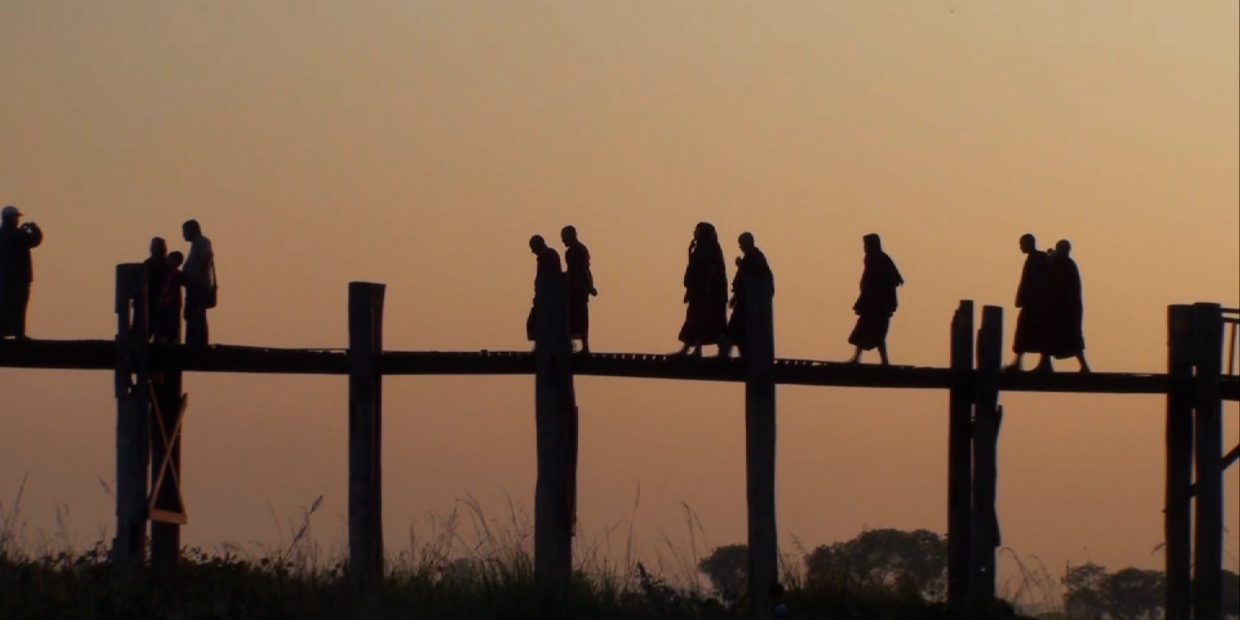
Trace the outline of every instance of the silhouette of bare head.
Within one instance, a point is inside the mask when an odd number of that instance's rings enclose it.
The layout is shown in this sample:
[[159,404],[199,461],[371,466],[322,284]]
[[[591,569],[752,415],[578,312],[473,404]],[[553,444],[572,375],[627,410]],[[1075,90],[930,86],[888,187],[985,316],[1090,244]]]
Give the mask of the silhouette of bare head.
[[191,219],[184,222],[182,226],[183,238],[187,241],[191,242],[198,238],[202,234],[200,225],[197,220]]
[[863,241],[864,249],[867,254],[880,252],[882,251],[881,240],[878,234],[874,233],[870,233],[863,237]]
[[539,254],[548,248],[544,239],[541,235],[533,235],[529,241],[529,246],[533,254]]
[[165,239],[161,237],[153,237],[150,242],[150,253],[152,257],[159,258],[167,257],[167,247]]
[[184,255],[179,251],[173,251],[167,255],[167,262],[170,267],[174,269],[178,268],[184,263]]
[[738,244],[743,253],[747,254],[753,250],[755,246],[754,236],[749,232],[743,232],[738,238]]
[[1056,242],[1055,251],[1056,256],[1063,258],[1069,257],[1071,250],[1071,245],[1069,241],[1065,239]]
[[561,239],[564,244],[569,245],[577,241],[577,232],[574,226],[569,225],[562,228],[561,233]]
[[1036,241],[1035,236],[1031,233],[1026,233],[1020,237],[1019,245],[1022,252],[1027,254],[1036,250]]
[[707,222],[700,222],[695,226],[694,236],[694,240],[699,243],[718,243],[718,238],[716,230],[714,226]]

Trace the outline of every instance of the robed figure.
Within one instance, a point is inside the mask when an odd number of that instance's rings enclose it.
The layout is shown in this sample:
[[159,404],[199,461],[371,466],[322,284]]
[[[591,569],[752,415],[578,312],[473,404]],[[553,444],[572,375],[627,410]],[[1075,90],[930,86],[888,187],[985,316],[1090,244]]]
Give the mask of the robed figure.
[[863,239],[865,253],[863,274],[860,283],[860,294],[853,307],[858,319],[848,341],[856,347],[851,363],[859,362],[862,351],[878,348],[882,364],[889,364],[886,346],[886,340],[891,318],[898,306],[896,290],[904,281],[894,262],[882,249],[880,237],[876,234],[868,234]]
[[534,235],[529,242],[531,251],[537,258],[535,285],[535,294],[526,324],[527,339],[533,342],[537,342],[539,315],[539,304],[550,298],[558,297],[554,295],[539,294],[553,287],[557,287],[561,285],[563,277],[559,254],[553,249],[547,246],[544,239],[538,235]]
[[761,293],[774,296],[774,278],[765,255],[755,244],[753,234],[746,232],[739,237],[738,242],[743,255],[736,260],[737,269],[732,282],[732,297],[728,304],[733,308],[727,327],[727,338],[730,344],[721,347],[720,356],[727,357],[730,351],[730,345],[735,345],[743,357],[746,353],[748,330],[748,305],[752,293]]
[[595,288],[590,265],[590,254],[588,249],[578,238],[576,229],[572,226],[566,226],[561,232],[561,238],[565,245],[565,259],[570,338],[580,340],[582,344],[581,353],[589,353],[589,298],[598,294]]
[[695,227],[694,238],[689,247],[687,267],[683,279],[685,290],[684,301],[687,305],[686,317],[679,334],[679,340],[684,344],[679,354],[693,353],[700,356],[702,345],[719,345],[724,335],[727,320],[728,284],[722,250],[714,226],[702,221]]
[[1047,357],[1049,346],[1049,258],[1046,252],[1037,249],[1035,236],[1027,233],[1020,238],[1020,249],[1026,256],[1016,296],[1015,304],[1019,309],[1013,346],[1015,358],[1008,368],[1012,370],[1020,370],[1024,355],[1029,352],[1043,355],[1037,368],[1048,369],[1049,361]]
[[1090,368],[1084,355],[1082,282],[1077,264],[1071,257],[1071,244],[1066,240],[1060,240],[1048,260],[1048,287],[1049,333],[1048,353],[1058,359],[1077,358],[1081,372],[1089,372]]

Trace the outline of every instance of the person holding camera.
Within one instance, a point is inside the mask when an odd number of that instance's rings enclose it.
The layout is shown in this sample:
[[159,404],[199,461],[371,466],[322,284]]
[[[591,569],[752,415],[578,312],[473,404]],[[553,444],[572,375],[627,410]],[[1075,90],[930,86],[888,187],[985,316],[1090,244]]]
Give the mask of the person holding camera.
[[33,221],[21,225],[20,219],[23,215],[16,206],[9,205],[0,210],[0,338],[12,337],[23,340],[27,339],[25,319],[33,276],[31,250],[43,242],[43,232]]
[[183,273],[185,290],[184,315],[186,324],[185,344],[191,346],[206,346],[209,342],[207,319],[207,310],[216,306],[216,279],[213,248],[210,240],[202,234],[200,223],[192,219],[185,222],[182,227],[183,238],[192,245],[184,264]]

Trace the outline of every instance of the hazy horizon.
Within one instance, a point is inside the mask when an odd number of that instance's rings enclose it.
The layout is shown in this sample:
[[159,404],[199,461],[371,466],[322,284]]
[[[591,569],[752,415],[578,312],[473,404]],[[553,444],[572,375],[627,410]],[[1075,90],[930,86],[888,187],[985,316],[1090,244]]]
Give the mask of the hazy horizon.
[[[606,3],[379,2],[356,6],[311,0],[169,4],[144,0],[117,6],[17,1],[0,4],[0,76],[9,87],[0,105],[0,203],[17,205],[47,233],[36,255],[29,333],[36,338],[111,338],[114,264],[141,260],[154,234],[181,250],[179,224],[197,217],[219,256],[220,307],[209,314],[214,343],[301,347],[344,347],[347,281],[387,283],[385,347],[412,350],[522,349],[535,268],[525,240],[573,223],[590,249],[599,295],[591,304],[593,349],[668,353],[678,346],[685,247],[698,220],[717,225],[730,271],[737,233],[752,230],[776,273],[776,352],[781,357],[846,360],[864,233],[877,232],[906,279],[889,339],[894,364],[947,365],[949,321],[959,299],[1005,306],[1004,362],[1009,360],[1022,232],[1037,233],[1041,247],[1069,238],[1084,281],[1086,353],[1097,371],[1160,372],[1166,368],[1166,305],[1209,300],[1240,307],[1240,9],[1235,2],[935,3],[901,6],[861,2]],[[1066,562],[1162,568],[1163,397],[1004,394],[997,505],[1005,545],[1056,570]],[[667,540],[686,547],[683,504],[697,512],[711,546],[744,541],[743,389],[740,385],[580,377],[579,546],[630,518],[639,484],[636,536],[647,554]],[[187,546],[275,540],[271,511],[287,519],[324,494],[314,530],[325,544],[344,539],[347,385],[345,377],[189,375],[184,451]],[[781,387],[778,395],[777,512],[784,551],[851,538],[865,527],[946,530],[947,392]],[[509,497],[532,512],[534,480],[533,383],[530,377],[397,377],[384,383],[384,522],[389,554],[401,550],[410,527],[472,493],[490,516],[506,515]],[[112,480],[115,409],[109,372],[1,370],[0,501],[8,508],[26,474],[25,515],[32,526],[53,530],[56,505],[67,505],[81,545],[115,520],[97,479]],[[1240,466],[1226,471],[1226,524],[1240,516]],[[1240,438],[1236,404],[1225,406],[1226,449]],[[1240,539],[1228,529],[1224,565],[1237,570]]]

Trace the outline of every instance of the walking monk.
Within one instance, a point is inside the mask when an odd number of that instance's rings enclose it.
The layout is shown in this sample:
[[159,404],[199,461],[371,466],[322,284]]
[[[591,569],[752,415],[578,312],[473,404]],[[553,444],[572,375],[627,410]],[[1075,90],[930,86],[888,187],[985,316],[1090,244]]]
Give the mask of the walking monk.
[[570,338],[580,340],[582,344],[580,353],[589,354],[589,301],[591,296],[597,296],[590,266],[590,255],[586,246],[579,241],[575,227],[570,225],[563,228],[561,232],[561,239],[565,246],[565,260],[570,331]]
[[1021,251],[1026,255],[1015,303],[1020,310],[1018,317],[1013,345],[1015,357],[1006,370],[1021,371],[1023,358],[1026,353],[1037,353],[1042,355],[1037,367],[1038,370],[1050,370],[1050,363],[1048,356],[1048,257],[1046,253],[1037,249],[1035,235],[1028,233],[1022,235],[1019,242]]
[[886,340],[891,318],[898,306],[896,288],[905,283],[892,259],[882,250],[880,237],[872,232],[863,238],[865,256],[863,273],[860,284],[860,294],[853,307],[858,319],[848,341],[857,348],[849,363],[858,363],[863,350],[878,349],[882,365],[889,365]]

